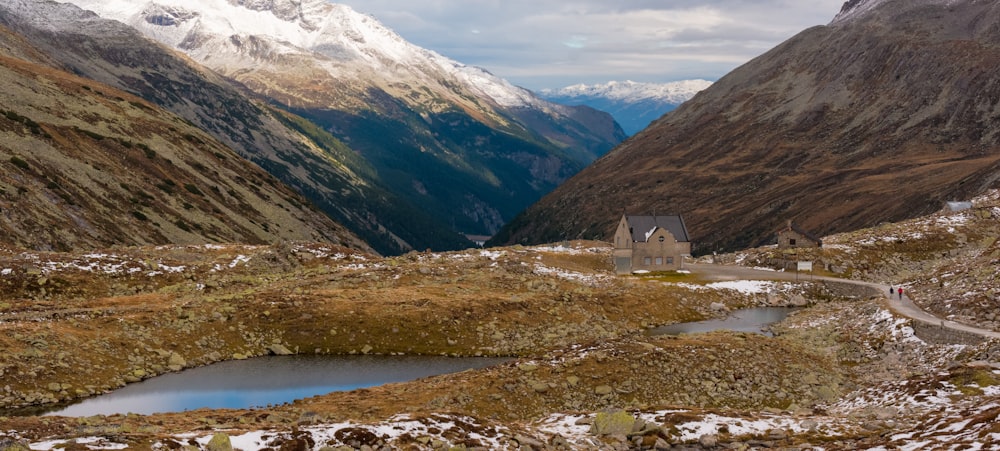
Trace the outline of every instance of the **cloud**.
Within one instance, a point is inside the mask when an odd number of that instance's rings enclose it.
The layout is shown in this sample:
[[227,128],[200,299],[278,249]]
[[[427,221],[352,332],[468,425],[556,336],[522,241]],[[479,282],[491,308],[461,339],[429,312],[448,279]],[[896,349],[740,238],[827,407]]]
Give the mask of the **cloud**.
[[338,2],[375,17],[413,43],[464,63],[482,67],[517,84],[533,89],[554,88],[580,83],[600,83],[613,80],[664,82],[692,78],[717,79],[734,68],[809,27],[829,23],[840,9],[843,0],[820,0],[812,3],[787,0],[620,0],[615,2],[588,0],[570,2],[550,0],[431,0],[416,2],[393,0],[350,0]]

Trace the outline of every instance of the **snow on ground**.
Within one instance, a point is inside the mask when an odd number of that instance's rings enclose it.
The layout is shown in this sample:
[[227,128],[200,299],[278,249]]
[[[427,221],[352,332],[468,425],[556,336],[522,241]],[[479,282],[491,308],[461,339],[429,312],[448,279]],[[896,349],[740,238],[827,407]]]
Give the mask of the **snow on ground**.
[[694,291],[713,290],[730,290],[739,292],[743,294],[758,294],[775,292],[789,289],[789,284],[771,281],[751,280],[733,280],[716,282],[703,285],[683,282],[663,282],[664,285],[679,287]]
[[[716,435],[725,430],[733,437],[747,436],[762,436],[776,430],[801,433],[813,430],[833,435],[847,426],[842,420],[829,417],[796,417],[788,415],[777,415],[763,414],[753,419],[711,414],[705,414],[699,419],[676,424],[675,429],[680,433],[673,438],[680,442],[696,442],[704,435]],[[591,421],[586,420],[593,415],[560,414],[552,415],[536,423],[533,428],[544,434],[551,436],[557,435],[566,439],[571,444],[577,446],[592,446],[594,437],[590,433]],[[692,412],[685,410],[663,410],[637,414],[640,419],[652,423],[661,423],[664,418],[678,413],[693,416]]]
[[751,294],[772,293],[784,289],[788,284],[764,280],[727,280],[720,282],[714,282],[704,285],[681,282],[664,282],[664,285],[679,287],[697,291],[700,290],[730,290],[737,291],[744,294]]
[[613,277],[603,274],[589,274],[551,267],[538,263],[534,263],[534,273],[540,275],[555,276],[563,279],[572,281],[591,286],[597,286],[606,282]]
[[[487,449],[502,449],[506,448],[501,441],[501,437],[514,437],[516,433],[504,427],[482,425],[474,418],[455,415],[433,415],[429,417],[416,419],[406,415],[399,415],[383,422],[368,424],[346,422],[302,427],[301,432],[311,437],[318,446],[342,446],[347,445],[336,435],[347,436],[353,435],[343,431],[355,431],[372,434],[388,444],[394,444],[398,439],[435,441],[446,443],[452,442],[447,437],[464,437],[463,442],[475,441]],[[240,434],[232,433],[229,438],[233,448],[247,451],[274,447],[276,439],[279,443],[291,437],[287,433],[264,431],[252,431]],[[216,432],[185,434],[174,437],[180,441],[194,440],[205,448]],[[156,444],[153,449],[167,449],[165,444]]]
[[493,261],[495,261],[502,257],[506,255],[506,251],[500,251],[482,250],[479,256],[487,258]]
[[29,448],[32,450],[44,450],[44,451],[67,448],[69,444],[74,443],[85,446],[87,449],[96,450],[114,450],[127,449],[129,445],[112,442],[103,437],[85,437],[69,441],[65,440],[54,440],[35,443],[30,444]]
[[775,290],[777,284],[771,281],[749,280],[736,280],[732,281],[724,281],[711,283],[705,286],[714,289],[725,289],[737,291],[744,294],[753,294],[766,293]]
[[600,254],[609,252],[611,248],[591,247],[572,247],[559,244],[561,245],[537,246],[531,247],[528,249],[538,252],[559,253],[573,255],[590,254],[588,253]]

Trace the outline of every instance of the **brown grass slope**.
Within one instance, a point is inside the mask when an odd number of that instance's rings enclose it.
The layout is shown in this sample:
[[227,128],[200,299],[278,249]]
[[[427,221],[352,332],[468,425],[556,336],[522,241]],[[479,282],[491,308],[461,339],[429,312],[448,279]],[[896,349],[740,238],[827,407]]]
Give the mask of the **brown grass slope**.
[[40,55],[7,29],[0,27],[0,82],[4,86],[0,98],[0,242],[28,248],[64,250],[142,244],[228,242],[269,243],[284,240],[319,240],[368,250],[368,246],[344,228],[313,209],[305,199],[210,136],[180,118],[141,99],[105,85],[11,56],[16,54],[35,59]]
[[622,145],[527,210],[497,236],[498,243],[531,243],[578,237],[607,238],[621,213],[677,212],[685,215],[698,253],[768,243],[777,227],[790,219],[821,235],[919,216],[940,209],[943,201],[969,198],[995,185],[1000,173],[1000,125],[997,108],[1000,97],[1000,77],[995,70],[1000,62],[1000,7],[991,2],[958,2],[946,7],[890,0],[860,17],[811,28],[739,68]]

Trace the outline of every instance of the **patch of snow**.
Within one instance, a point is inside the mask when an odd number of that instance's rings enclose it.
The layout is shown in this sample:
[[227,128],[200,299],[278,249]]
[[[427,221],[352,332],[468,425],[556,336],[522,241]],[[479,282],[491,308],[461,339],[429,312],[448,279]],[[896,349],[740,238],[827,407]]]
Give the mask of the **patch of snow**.
[[483,250],[479,252],[481,257],[485,257],[493,261],[494,261],[506,255],[506,252],[502,251],[497,251]]
[[1,271],[0,270],[0,275],[7,276],[12,274],[13,272],[13,270],[9,268],[6,268]]
[[570,271],[563,269],[549,267],[537,262],[534,266],[534,273],[541,275],[550,275],[591,286],[596,286],[608,280],[608,276],[597,274],[586,274],[578,272]]
[[103,437],[84,437],[73,440],[55,440],[39,442],[30,444],[29,447],[32,450],[50,450],[66,448],[70,444],[74,443],[82,445],[91,450],[113,450],[128,449],[128,444],[114,443]]
[[587,248],[575,248],[563,245],[557,245],[553,246],[539,246],[531,247],[532,250],[539,252],[560,253],[572,255],[577,255],[589,253],[603,253],[607,251],[607,249],[593,247]]
[[244,264],[250,261],[251,258],[245,255],[240,254],[231,261],[228,266],[230,269],[234,268],[238,265],[240,264]]
[[744,294],[751,294],[766,293],[773,290],[776,286],[775,282],[754,280],[737,280],[735,281],[728,281],[716,282],[706,285],[707,287],[717,289],[725,289],[737,291]]
[[[350,422],[333,423],[302,428],[303,432],[309,434],[315,442],[333,446],[347,445],[336,438],[336,432],[348,428],[365,430],[389,443],[403,436],[416,437],[425,436],[450,444],[450,437],[454,437],[456,432],[470,440],[477,441],[488,449],[504,449],[504,444],[499,440],[505,436],[514,436],[513,432],[503,427],[483,427],[485,434],[468,430],[465,425],[481,426],[476,419],[462,416],[434,415],[427,418],[413,419],[405,415],[398,415],[385,421],[372,424],[365,424]],[[271,447],[272,438],[284,434],[270,431],[252,431],[237,435],[229,436],[233,449],[253,450]],[[204,448],[209,443],[214,433],[205,435],[185,434],[176,435],[175,438],[185,441],[193,439]]]

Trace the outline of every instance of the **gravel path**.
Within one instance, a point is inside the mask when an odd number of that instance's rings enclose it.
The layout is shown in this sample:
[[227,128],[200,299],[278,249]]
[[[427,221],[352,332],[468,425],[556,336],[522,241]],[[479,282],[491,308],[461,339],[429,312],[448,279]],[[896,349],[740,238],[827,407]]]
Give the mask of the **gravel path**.
[[871,287],[884,293],[887,306],[893,311],[899,314],[921,322],[950,329],[974,334],[988,338],[1000,338],[1000,332],[993,331],[939,318],[918,308],[906,294],[905,289],[902,298],[894,294],[890,295],[888,285],[854,280],[820,276],[814,276],[805,273],[783,272],[728,265],[685,263],[685,269],[704,278],[715,280],[738,280],[742,279],[794,281],[825,280]]

